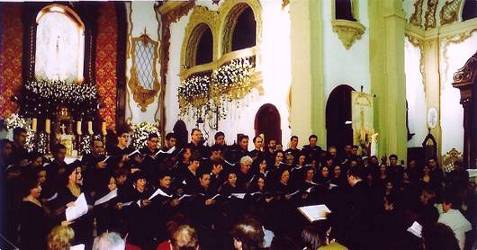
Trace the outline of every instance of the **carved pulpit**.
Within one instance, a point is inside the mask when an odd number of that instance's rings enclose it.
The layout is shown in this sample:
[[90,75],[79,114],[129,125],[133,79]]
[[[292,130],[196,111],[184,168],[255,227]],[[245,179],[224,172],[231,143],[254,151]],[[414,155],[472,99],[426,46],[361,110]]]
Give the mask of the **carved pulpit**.
[[477,116],[475,112],[477,112],[477,100],[473,99],[473,95],[477,95],[477,51],[473,56],[468,59],[464,66],[455,73],[453,77],[453,87],[458,88],[460,91],[461,97],[460,102],[463,106],[464,112],[464,147],[463,162],[465,167],[470,168],[475,168],[476,159],[477,153],[476,154],[477,146]]

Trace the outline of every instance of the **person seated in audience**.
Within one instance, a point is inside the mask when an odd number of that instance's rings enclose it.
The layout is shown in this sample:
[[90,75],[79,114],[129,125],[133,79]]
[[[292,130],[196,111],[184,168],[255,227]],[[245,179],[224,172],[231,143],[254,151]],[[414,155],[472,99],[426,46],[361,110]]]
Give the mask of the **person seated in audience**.
[[72,245],[72,242],[75,237],[75,231],[70,227],[66,225],[60,225],[62,226],[57,226],[52,229],[48,235],[48,250],[69,250]]
[[304,247],[303,249],[308,250],[313,250],[317,249],[322,250],[331,249],[342,250],[346,250],[347,248],[336,241],[336,240],[333,236],[332,232],[332,228],[327,220],[321,220],[305,226],[301,233],[301,237]]
[[126,245],[125,244],[125,240],[121,238],[121,237],[118,233],[112,232],[105,232],[95,238],[92,250],[124,250]]
[[239,250],[255,250],[259,249],[263,247],[264,239],[264,235],[263,228],[259,222],[251,218],[248,218],[241,221],[234,226],[231,232],[231,235],[233,239],[233,245],[234,249]]
[[459,210],[460,203],[456,197],[450,193],[446,193],[441,197],[442,203],[442,207],[443,213],[438,217],[438,222],[446,225],[451,228],[454,234],[458,241],[460,249],[463,250],[465,245],[466,239],[466,233],[472,230],[472,226],[470,223]]
[[422,234],[423,243],[424,249],[429,250],[444,250],[442,249],[451,250],[461,250],[461,249],[452,229],[446,225],[441,223],[438,223],[423,227]]

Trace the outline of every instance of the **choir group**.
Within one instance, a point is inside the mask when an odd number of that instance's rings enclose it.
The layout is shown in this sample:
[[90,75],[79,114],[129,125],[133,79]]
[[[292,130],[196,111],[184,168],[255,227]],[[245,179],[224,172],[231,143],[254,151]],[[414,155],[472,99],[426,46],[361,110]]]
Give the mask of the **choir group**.
[[[422,165],[415,160],[399,163],[397,155],[381,158],[361,156],[357,146],[347,145],[342,150],[332,146],[325,150],[319,147],[315,135],[310,135],[308,144],[301,149],[297,147],[299,138],[292,135],[285,151],[275,138],[265,142],[261,136],[252,137],[254,150],[249,151],[249,136],[239,135],[234,145],[226,146],[224,133],[217,132],[213,146],[204,146],[202,132],[196,128],[191,131],[191,142],[185,145],[175,145],[178,141],[174,133],[167,134],[163,147],[159,148],[158,134],[149,134],[144,148],[136,150],[129,147],[129,131],[117,130],[114,142],[107,146],[99,139],[92,141],[92,152],[69,164],[65,162],[66,149],[61,143],[54,146],[52,160],[39,153],[27,153],[25,146],[26,130],[14,129],[14,141],[2,140],[0,164],[2,168],[2,231],[8,240],[22,249],[54,249],[54,232],[59,227],[72,229],[71,245],[84,244],[88,250],[93,246],[94,237],[109,232],[116,232],[126,240],[127,249],[303,249],[447,249],[470,249],[476,234],[469,221],[475,221],[476,214],[475,195],[475,183],[469,181],[468,173],[456,163],[456,168],[450,173],[444,173],[434,158],[427,159]],[[185,239],[176,235],[188,235],[190,245],[177,246],[177,242]],[[327,208],[316,219],[311,215],[318,207]]]

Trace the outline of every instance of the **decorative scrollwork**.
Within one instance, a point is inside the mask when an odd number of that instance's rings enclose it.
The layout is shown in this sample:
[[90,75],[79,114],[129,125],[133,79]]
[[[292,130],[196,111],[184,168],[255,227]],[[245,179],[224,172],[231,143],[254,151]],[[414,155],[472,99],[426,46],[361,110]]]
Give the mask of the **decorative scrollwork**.
[[440,24],[443,25],[450,24],[456,22],[458,19],[459,10],[461,6],[462,0],[452,0],[454,1],[446,2],[444,5],[441,10],[440,15]]
[[426,31],[428,29],[435,28],[436,26],[436,15],[435,17],[438,1],[436,0],[428,0],[427,3],[427,10],[425,16],[425,27]]
[[423,1],[424,0],[418,0],[414,2],[414,12],[411,17],[410,19],[410,23],[416,26],[421,27],[422,27],[422,15],[423,7],[422,9]]
[[454,84],[455,85],[459,84],[472,83],[473,78],[475,77],[474,75],[477,70],[477,51],[472,57],[468,59],[464,66],[457,71],[453,76]]

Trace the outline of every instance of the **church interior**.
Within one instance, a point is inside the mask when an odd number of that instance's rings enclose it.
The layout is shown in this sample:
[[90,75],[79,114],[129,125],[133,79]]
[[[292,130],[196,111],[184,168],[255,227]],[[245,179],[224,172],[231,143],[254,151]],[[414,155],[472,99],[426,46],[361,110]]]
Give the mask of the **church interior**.
[[138,1],[0,2],[0,163],[1,173],[0,249],[359,249],[477,249],[477,103],[472,95],[477,93],[477,0],[165,0],[161,1]]

